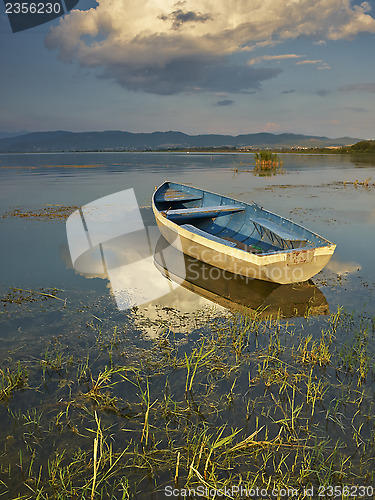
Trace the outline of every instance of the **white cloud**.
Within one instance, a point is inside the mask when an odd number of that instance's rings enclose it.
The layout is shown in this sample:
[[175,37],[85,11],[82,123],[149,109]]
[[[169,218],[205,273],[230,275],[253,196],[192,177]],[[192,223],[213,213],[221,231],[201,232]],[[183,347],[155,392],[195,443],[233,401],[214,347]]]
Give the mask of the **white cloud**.
[[[315,40],[351,38],[361,32],[375,33],[375,19],[368,14],[369,6],[367,2],[352,6],[350,0],[257,0],[180,0],[98,0],[98,6],[86,11],[74,10],[60,20],[59,25],[52,28],[46,39],[47,47],[58,50],[60,59],[68,61],[76,58],[83,66],[103,68],[103,76],[115,80],[126,88],[164,94],[191,91],[209,90],[214,77],[214,70],[220,67],[220,74],[226,74],[226,82],[236,77],[228,63],[229,56],[257,47],[271,45],[302,36],[308,36]],[[278,74],[249,72],[243,78],[250,83],[236,91],[259,88],[260,82]],[[228,90],[236,85],[231,81]],[[215,88],[225,92],[225,88]]]
[[305,60],[303,61],[299,61],[294,64],[297,65],[312,64],[316,64],[324,62],[321,60]]
[[[291,54],[282,54],[280,55],[266,55],[250,59],[248,62],[249,65],[259,64],[260,62],[267,61],[274,61],[274,60],[278,61],[286,59],[292,59],[297,58],[304,57],[303,55]],[[298,64],[300,63],[295,63]]]
[[304,65],[308,64],[311,65],[315,65],[319,64],[318,68],[316,69],[320,70],[331,69],[331,67],[326,63],[321,60],[302,60],[304,61],[299,61],[294,64],[297,65]]

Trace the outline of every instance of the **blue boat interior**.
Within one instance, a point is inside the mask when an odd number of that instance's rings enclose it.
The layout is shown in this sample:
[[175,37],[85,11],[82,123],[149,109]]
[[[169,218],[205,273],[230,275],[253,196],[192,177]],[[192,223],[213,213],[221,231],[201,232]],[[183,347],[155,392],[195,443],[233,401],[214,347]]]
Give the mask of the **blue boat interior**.
[[166,182],[154,193],[154,202],[157,209],[168,219],[193,233],[234,248],[257,254],[267,254],[301,248],[306,249],[329,244],[326,240],[297,224],[280,216],[267,211],[257,204],[253,202],[249,204],[189,186],[171,182]]

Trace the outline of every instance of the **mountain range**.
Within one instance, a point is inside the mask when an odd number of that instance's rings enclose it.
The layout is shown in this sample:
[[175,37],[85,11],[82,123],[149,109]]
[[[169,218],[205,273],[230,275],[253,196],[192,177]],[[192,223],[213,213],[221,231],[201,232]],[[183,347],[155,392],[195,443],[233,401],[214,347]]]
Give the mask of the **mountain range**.
[[362,139],[348,137],[330,138],[323,136],[313,136],[300,134],[284,133],[280,134],[264,133],[249,134],[233,136],[216,134],[192,135],[174,131],[146,133],[133,133],[122,131],[85,132],[52,131],[28,133],[15,136],[8,134],[9,136],[0,138],[0,152],[41,152],[74,151],[125,151],[172,149],[233,147],[238,148],[244,147],[263,148],[298,148],[341,146],[352,145]]

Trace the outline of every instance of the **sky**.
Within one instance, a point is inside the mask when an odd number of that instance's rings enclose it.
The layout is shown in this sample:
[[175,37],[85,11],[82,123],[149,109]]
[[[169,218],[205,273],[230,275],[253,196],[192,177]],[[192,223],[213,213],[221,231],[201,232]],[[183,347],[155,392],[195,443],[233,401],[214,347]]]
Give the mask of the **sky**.
[[0,1],[0,132],[60,130],[81,131],[123,130],[131,132],[180,131],[190,134],[214,133],[235,135],[261,132],[290,133],[335,137],[347,136],[375,140],[375,0],[362,2],[345,0],[119,0],[80,0],[75,8],[64,16],[34,28],[12,34],[4,5]]

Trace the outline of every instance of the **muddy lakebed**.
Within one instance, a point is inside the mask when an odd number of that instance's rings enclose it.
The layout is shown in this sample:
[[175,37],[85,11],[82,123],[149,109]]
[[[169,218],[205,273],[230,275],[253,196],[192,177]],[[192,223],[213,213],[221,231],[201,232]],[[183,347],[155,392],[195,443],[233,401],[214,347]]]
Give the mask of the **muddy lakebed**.
[[[328,498],[372,498],[375,466],[374,413],[375,342],[374,338],[375,158],[334,155],[282,154],[283,168],[279,175],[253,175],[253,154],[115,153],[69,153],[60,154],[0,155],[1,294],[0,305],[0,493],[6,498],[147,498],[184,497],[199,493],[202,498],[218,498],[223,490],[227,498],[285,498],[289,489],[295,498],[309,498],[313,494]],[[133,188],[145,226],[154,226],[150,198],[156,186],[167,179],[196,186],[248,202],[255,201],[270,211],[291,219],[337,244],[336,252],[325,269],[306,284],[280,286],[262,283],[247,283],[235,276],[229,283],[215,277],[210,284],[208,269],[195,263],[201,277],[171,291],[159,299],[125,310],[119,310],[106,275],[77,273],[71,263],[65,228],[66,218],[83,205],[121,190]],[[160,280],[167,279],[160,268]]]

